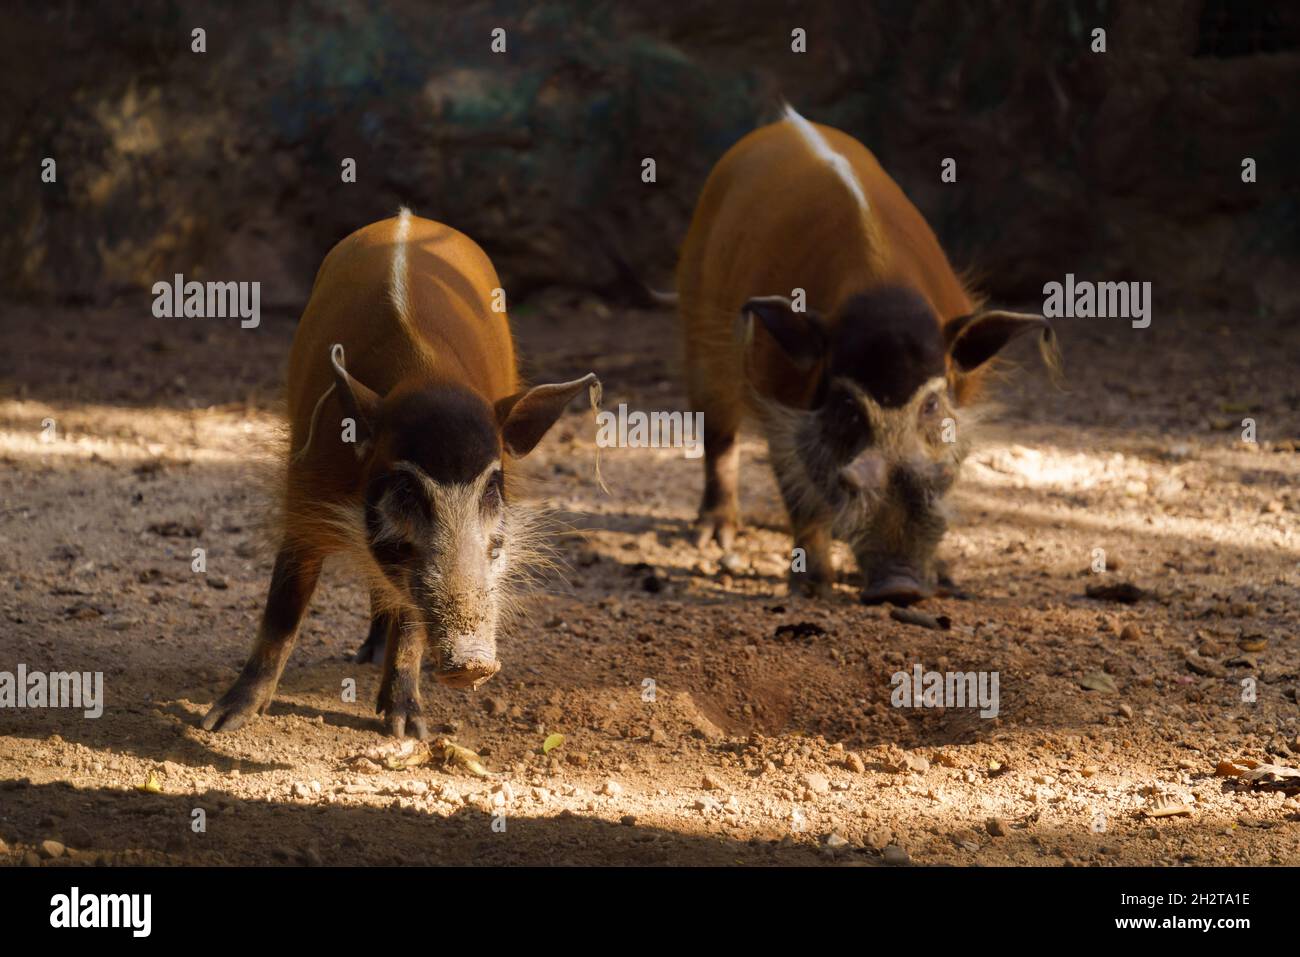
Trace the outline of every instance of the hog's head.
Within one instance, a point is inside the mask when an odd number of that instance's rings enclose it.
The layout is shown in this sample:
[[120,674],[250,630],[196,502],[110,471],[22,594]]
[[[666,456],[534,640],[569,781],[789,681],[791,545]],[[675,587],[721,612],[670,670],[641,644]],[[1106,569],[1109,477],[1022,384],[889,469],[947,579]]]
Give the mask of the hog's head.
[[798,374],[809,377],[810,407],[796,409],[762,398],[774,466],[783,488],[793,491],[797,507],[813,515],[831,515],[835,535],[851,543],[865,584],[863,601],[907,604],[931,595],[936,578],[935,550],[946,528],[944,500],[970,447],[959,406],[968,378],[1016,336],[1034,330],[1041,331],[1045,357],[1055,367],[1054,337],[1048,322],[1040,316],[988,310],[941,323],[929,303],[910,288],[881,288],[847,299],[833,316],[797,310],[783,297],[751,298],[741,311],[746,323],[759,322]]
[[478,687],[498,672],[496,637],[521,562],[533,555],[530,513],[507,496],[507,463],[532,451],[575,395],[599,385],[594,373],[569,382],[535,386],[491,403],[475,392],[459,386],[400,386],[381,397],[351,376],[344,367],[341,348],[332,354],[335,382],[344,409],[357,423],[357,452],[363,459],[362,536],[371,575],[386,603],[401,615],[403,626],[424,628],[439,681],[454,687]]

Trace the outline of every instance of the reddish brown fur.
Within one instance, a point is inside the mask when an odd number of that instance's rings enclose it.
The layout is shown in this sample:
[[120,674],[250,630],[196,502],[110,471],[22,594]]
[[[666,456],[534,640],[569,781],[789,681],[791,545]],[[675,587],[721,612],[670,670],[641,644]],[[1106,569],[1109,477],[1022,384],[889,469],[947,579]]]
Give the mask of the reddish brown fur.
[[383,397],[435,385],[458,385],[479,394],[490,406],[519,390],[514,347],[506,312],[491,309],[491,295],[501,285],[489,258],[477,244],[451,227],[410,215],[406,244],[406,288],[409,305],[405,319],[395,305],[391,284],[399,216],[361,228],[338,243],[324,259],[293,342],[288,369],[288,403],[292,454],[285,481],[284,533],[287,539],[310,551],[328,552],[347,547],[324,516],[322,505],[358,504],[367,479],[392,464],[388,449],[378,448],[367,464],[359,461],[352,447],[339,441],[339,423],[345,414],[337,388],[321,404],[312,435],[312,419],[318,400],[335,382],[328,355],[334,342],[344,346],[348,374]]
[[[833,318],[845,298],[881,286],[902,285],[918,291],[930,304],[940,325],[974,312],[979,302],[958,277],[924,218],[865,146],[835,128],[812,124],[833,150],[848,161],[870,206],[865,218],[836,172],[810,149],[794,125],[783,120],[749,133],[722,157],[707,180],[682,251],[677,283],[686,338],[691,389],[720,422],[738,420],[744,398],[738,352],[730,347],[740,307],[752,296],[789,294],[796,287],[806,290],[809,307]],[[797,373],[760,327],[756,332],[754,378],[762,393],[800,406],[809,398],[800,394],[816,377]],[[949,377],[962,404],[975,397],[983,369],[960,375],[949,366]]]

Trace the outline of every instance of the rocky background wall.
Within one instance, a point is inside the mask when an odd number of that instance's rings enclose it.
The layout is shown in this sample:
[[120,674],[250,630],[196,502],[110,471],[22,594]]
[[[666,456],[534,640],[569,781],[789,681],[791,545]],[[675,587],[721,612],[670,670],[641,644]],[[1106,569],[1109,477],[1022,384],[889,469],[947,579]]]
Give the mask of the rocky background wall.
[[[871,147],[932,223],[957,265],[974,269],[993,296],[1011,300],[1038,296],[1044,281],[1076,275],[1153,281],[1156,302],[1191,298],[1252,312],[1294,308],[1300,233],[1300,4],[1193,0],[946,3],[927,0],[825,3],[370,2],[318,0],[288,4],[198,4],[150,0],[127,4],[38,3],[10,5],[0,43],[5,94],[0,113],[1,272],[12,295],[96,303],[140,294],[162,277],[261,279],[264,304],[298,311],[321,257],[339,237],[404,205],[464,230],[489,250],[514,298],[557,283],[618,297],[636,295],[636,277],[664,286],[706,172],[727,147],[788,100],[808,116],[851,131]],[[40,160],[57,159],[57,184],[40,183]],[[807,29],[808,53],[791,53],[790,30]],[[958,183],[940,183],[942,158],[957,160]],[[493,27],[507,30],[506,54],[488,49]],[[340,182],[342,158],[356,159],[358,182]],[[207,53],[190,51],[192,28],[207,30]],[[641,182],[642,158],[656,158],[657,183]],[[1107,30],[1107,53],[1090,52],[1090,32]],[[1258,182],[1241,182],[1245,156],[1258,162]]]

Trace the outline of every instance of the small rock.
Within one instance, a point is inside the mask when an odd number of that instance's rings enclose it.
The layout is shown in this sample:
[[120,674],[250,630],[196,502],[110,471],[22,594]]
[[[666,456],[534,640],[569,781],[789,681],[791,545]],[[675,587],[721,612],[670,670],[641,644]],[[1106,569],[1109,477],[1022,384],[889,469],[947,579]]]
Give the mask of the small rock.
[[623,793],[623,785],[611,779],[606,781],[600,792],[610,797],[617,797]]
[[995,837],[1004,837],[1008,832],[1007,825],[1002,819],[995,817],[991,817],[986,822],[986,829],[990,836]]
[[1122,641],[1134,641],[1139,640],[1142,636],[1142,632],[1136,624],[1131,623],[1124,625],[1119,636]]
[[811,772],[801,775],[800,782],[810,791],[816,794],[823,794],[829,792],[830,788],[829,782],[826,776],[819,773]]
[[484,703],[484,709],[489,716],[498,716],[507,712],[507,703],[503,698],[495,697],[488,697]]
[[1201,675],[1218,678],[1227,677],[1227,670],[1217,662],[1193,652],[1188,652],[1185,656],[1185,662],[1190,670]]
[[728,552],[720,559],[719,564],[720,569],[725,572],[732,575],[740,575],[745,569],[745,563],[739,556],[732,552]]
[[893,866],[905,866],[910,864],[910,858],[907,852],[902,848],[896,845],[889,845],[883,849],[883,857],[885,864]]
[[56,859],[63,856],[66,851],[65,846],[60,842],[53,840],[45,840],[39,846],[39,852],[41,856],[46,859]]
[[1120,582],[1120,583],[1101,585],[1088,585],[1085,590],[1086,596],[1095,600],[1111,601],[1128,604],[1135,603],[1149,597],[1148,592],[1129,582]]
[[719,790],[723,789],[723,785],[712,772],[707,772],[703,775],[702,782],[702,787],[707,790]]
[[1126,703],[1121,703],[1118,707],[1118,712],[1124,717],[1128,719],[1132,719],[1134,713],[1132,707]]
[[1087,690],[1097,691],[1108,694],[1114,694],[1118,690],[1114,678],[1104,672],[1096,672],[1083,676],[1079,681],[1080,686]]
[[825,837],[825,845],[830,848],[835,849],[844,847],[849,844],[848,840],[837,833],[833,832]]
[[865,763],[859,754],[855,752],[848,752],[843,761],[843,766],[847,769],[855,773],[864,773],[866,769]]

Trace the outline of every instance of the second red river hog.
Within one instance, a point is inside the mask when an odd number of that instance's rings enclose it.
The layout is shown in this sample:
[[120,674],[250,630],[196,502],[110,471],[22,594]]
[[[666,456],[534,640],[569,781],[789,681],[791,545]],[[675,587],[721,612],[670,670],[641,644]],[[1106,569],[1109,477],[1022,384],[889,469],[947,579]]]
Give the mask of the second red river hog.
[[738,525],[738,429],[746,412],[760,423],[793,531],[791,587],[820,596],[829,593],[834,577],[830,545],[836,536],[851,544],[864,582],[863,601],[908,604],[933,595],[938,579],[935,550],[946,529],[944,500],[970,447],[963,411],[975,398],[990,359],[1019,334],[1037,330],[1045,357],[1055,372],[1058,359],[1052,329],[1042,316],[987,309],[957,276],[925,219],[862,143],[837,129],[810,122],[787,106],[782,119],[746,135],[721,158],[706,181],[682,251],[677,278],[692,408],[704,414],[705,482],[697,542],[731,548]]
[[521,387],[510,326],[496,273],[484,250],[456,229],[400,211],[398,216],[364,227],[339,242],[324,259],[294,338],[288,368],[290,451],[284,474],[281,541],[255,646],[237,681],[213,706],[201,723],[206,730],[237,728],[270,704],[326,556],[343,552],[365,576],[371,599],[373,625],[361,658],[383,657],[379,704],[391,733],[425,738],[430,733],[419,690],[421,660],[428,649],[440,682],[474,689],[498,672],[497,635],[512,604],[513,586],[534,549],[532,513],[511,494],[511,461],[532,451],[575,395],[600,386],[593,373],[564,383]]

